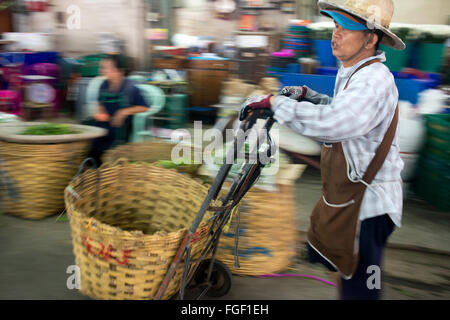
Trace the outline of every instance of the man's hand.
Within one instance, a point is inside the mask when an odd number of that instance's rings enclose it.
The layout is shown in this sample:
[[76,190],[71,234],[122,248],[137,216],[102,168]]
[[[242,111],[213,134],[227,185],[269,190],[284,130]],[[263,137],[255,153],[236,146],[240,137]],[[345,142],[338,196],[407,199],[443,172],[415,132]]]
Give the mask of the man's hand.
[[298,101],[302,101],[305,97],[307,93],[308,88],[305,86],[287,86],[282,89],[279,94],[290,98]]
[[257,96],[252,96],[247,99],[242,106],[239,117],[240,121],[242,121],[247,118],[248,114],[252,111],[257,110],[270,110],[271,106],[271,102],[272,94],[267,95]]
[[126,109],[120,109],[118,110],[117,110],[113,117],[112,116],[111,123],[112,127],[121,127],[124,123],[127,117],[128,117],[128,113],[124,110]]

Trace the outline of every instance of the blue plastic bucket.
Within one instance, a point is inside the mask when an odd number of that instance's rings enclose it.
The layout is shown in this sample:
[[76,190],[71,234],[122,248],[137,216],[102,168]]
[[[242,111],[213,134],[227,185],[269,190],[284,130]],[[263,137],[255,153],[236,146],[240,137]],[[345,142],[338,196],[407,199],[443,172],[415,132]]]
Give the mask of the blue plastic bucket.
[[332,49],[331,46],[331,40],[314,40],[314,49],[321,66],[326,67],[336,67],[337,63],[336,59],[333,55]]
[[290,73],[300,73],[301,69],[299,64],[295,63],[296,64],[288,64],[287,67],[287,72]]

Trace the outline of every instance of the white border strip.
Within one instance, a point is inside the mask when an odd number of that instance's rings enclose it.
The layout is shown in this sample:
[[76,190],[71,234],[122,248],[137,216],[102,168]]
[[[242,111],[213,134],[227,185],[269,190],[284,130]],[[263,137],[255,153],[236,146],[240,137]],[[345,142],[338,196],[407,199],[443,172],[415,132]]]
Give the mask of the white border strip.
[[323,253],[322,255],[318,249],[313,246],[309,240],[307,240],[308,244],[323,258],[333,266],[341,275],[345,280],[348,280],[352,278],[354,276],[348,276],[344,275],[334,263],[323,255]]
[[351,200],[343,204],[332,204],[328,202],[327,201],[323,195],[322,196],[323,200],[325,203],[327,205],[331,207],[340,208],[346,207],[350,205],[355,203],[355,200]]

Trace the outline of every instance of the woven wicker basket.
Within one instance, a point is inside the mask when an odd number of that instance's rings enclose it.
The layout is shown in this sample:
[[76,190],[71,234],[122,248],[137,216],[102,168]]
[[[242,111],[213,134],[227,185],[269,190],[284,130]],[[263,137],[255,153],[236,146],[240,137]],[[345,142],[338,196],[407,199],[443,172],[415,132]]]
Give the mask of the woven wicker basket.
[[[154,163],[160,160],[171,160],[172,156],[172,150],[177,145],[159,140],[154,141],[148,142],[131,143],[119,146],[115,148],[108,150],[102,158],[103,162],[108,162],[112,163],[119,159],[125,158],[132,162],[137,162],[141,161],[143,162]],[[193,174],[197,172],[201,164],[190,164],[192,165],[181,165],[176,167],[177,171]],[[201,148],[190,147],[191,152],[190,156],[192,163],[194,163],[194,152],[202,152]]]
[[[69,215],[76,263],[80,268],[81,278],[81,293],[96,299],[153,299],[185,234],[186,230],[192,223],[207,193],[207,188],[188,177],[173,170],[161,169],[145,163],[129,163],[124,159],[113,163],[105,163],[99,170],[99,179],[95,170],[88,170],[73,181],[66,190],[65,196],[67,210]],[[212,221],[207,222],[213,213],[208,212],[193,239],[192,246],[192,259],[197,259],[205,246]],[[169,298],[179,291],[184,264],[181,263],[163,298]],[[97,196],[97,181],[100,181],[98,191]]]
[[83,126],[75,126],[85,133],[59,136],[25,136],[18,134],[26,127],[38,123],[19,123],[3,124],[0,130],[0,209],[6,213],[29,219],[41,219],[54,214],[60,213],[64,208],[64,189],[73,177],[83,159],[87,154],[90,143],[93,138],[103,135],[105,131],[101,129]]
[[245,275],[257,275],[268,274],[284,270],[291,264],[296,255],[296,249],[299,243],[298,228],[296,217],[297,212],[295,208],[294,185],[278,185],[279,192],[268,192],[254,187],[247,194],[241,202],[240,208],[239,235],[238,249],[240,268],[235,267],[235,230],[237,219],[233,216],[229,229],[221,237],[218,254],[218,259],[225,263],[234,274]]

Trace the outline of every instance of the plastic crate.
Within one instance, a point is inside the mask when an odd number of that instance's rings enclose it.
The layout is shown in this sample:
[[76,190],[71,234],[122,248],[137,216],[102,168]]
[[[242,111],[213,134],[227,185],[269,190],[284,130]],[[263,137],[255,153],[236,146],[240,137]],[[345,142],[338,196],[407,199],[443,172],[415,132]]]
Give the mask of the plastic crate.
[[281,75],[280,81],[283,86],[294,86],[305,85],[314,90],[327,95],[332,96],[334,95],[334,88],[336,77],[334,76],[317,75],[301,74],[289,73],[285,73]]
[[[278,76],[283,86],[294,86],[305,85],[321,93],[333,96],[336,79],[337,68],[326,68],[322,67],[317,69],[318,74],[311,75],[307,74],[289,73],[276,69],[272,67],[268,70],[271,75]],[[440,78],[433,74],[428,74],[430,78],[426,80],[418,79],[408,79],[394,78],[399,92],[399,100],[407,101],[414,105],[418,103],[419,99],[419,93],[428,89],[434,88],[440,84]]]
[[431,114],[429,115],[425,115],[426,122],[427,132],[426,152],[438,157],[446,161],[450,161],[450,114]]
[[175,94],[171,95],[166,95],[166,103],[162,111],[156,116],[161,119],[155,120],[155,126],[164,128],[169,129],[173,129],[184,128],[188,118],[188,107],[187,109],[188,101],[188,96],[185,94]]
[[319,75],[336,76],[338,72],[338,68],[334,67],[320,67],[316,69],[317,74]]
[[442,68],[443,64],[443,59],[445,51],[445,47],[444,43],[429,43],[421,42],[418,47],[418,59],[419,69],[423,71],[430,72],[440,72]]
[[410,53],[411,47],[408,43],[405,49],[405,50],[400,51],[386,46],[384,45],[380,45],[380,50],[384,51],[386,55],[386,60],[385,65],[393,72],[399,72],[403,70],[404,68],[408,67],[409,63]]
[[171,129],[183,128],[187,121],[187,115],[188,117],[187,108],[188,96],[184,94],[175,94],[173,95],[167,96],[167,100],[165,110],[170,118],[174,118],[174,120],[169,121],[168,128]]
[[450,211],[450,179],[448,176],[443,178],[442,173],[440,173],[425,167],[419,166],[418,169],[419,174],[414,182],[414,188],[416,192],[428,202],[435,207],[440,210],[445,211]]
[[30,65],[38,63],[57,63],[57,62],[60,57],[60,53],[58,52],[36,52],[34,53],[25,55],[25,63],[26,65]]
[[82,65],[80,69],[81,76],[84,77],[95,77],[99,75],[100,73],[100,62],[103,57],[103,55],[89,55],[81,58],[80,61]]
[[429,115],[425,115],[426,121],[427,131],[428,135],[444,140],[448,143],[450,142],[450,114],[431,114]]
[[0,55],[0,66],[5,65],[18,63],[22,63],[27,66],[37,63],[57,63],[60,57],[60,52],[29,52],[25,53],[19,52],[2,52]]
[[442,176],[450,176],[450,162],[447,161],[441,157],[429,153],[423,152],[425,153],[422,153],[419,165],[428,170],[430,170]]
[[[433,155],[441,158],[445,160],[450,162],[450,148],[447,147],[447,149],[442,148],[444,144],[441,142],[444,140],[435,139],[437,138],[429,138],[427,141],[425,151],[426,152]],[[448,147],[448,143],[447,141],[447,145]]]
[[419,162],[416,179],[413,184],[415,191],[432,205],[441,210],[450,211],[450,163],[441,157],[428,153],[423,153]]

